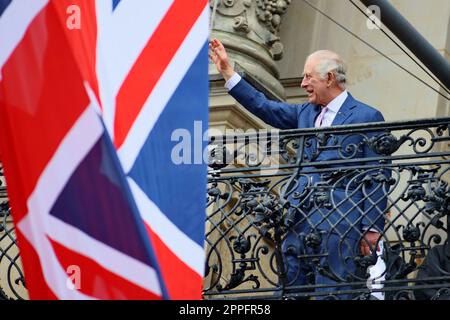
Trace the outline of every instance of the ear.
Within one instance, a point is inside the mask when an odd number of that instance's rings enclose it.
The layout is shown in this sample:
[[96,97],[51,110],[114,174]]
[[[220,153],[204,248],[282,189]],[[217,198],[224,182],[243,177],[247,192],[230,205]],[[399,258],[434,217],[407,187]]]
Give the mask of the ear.
[[334,73],[332,72],[328,72],[327,75],[327,87],[330,87],[335,80],[336,80],[335,77]]

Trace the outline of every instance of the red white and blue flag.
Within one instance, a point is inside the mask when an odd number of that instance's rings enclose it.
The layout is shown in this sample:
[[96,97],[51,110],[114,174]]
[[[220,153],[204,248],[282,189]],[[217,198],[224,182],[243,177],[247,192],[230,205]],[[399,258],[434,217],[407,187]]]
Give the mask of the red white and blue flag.
[[178,129],[192,133],[192,139],[200,139],[200,155],[206,144],[194,132],[195,126],[208,123],[208,68],[207,47],[209,11],[207,0],[95,0],[0,0],[0,148],[28,291],[31,299],[200,299],[205,261],[203,248],[206,181],[206,165],[201,161],[191,164],[179,164],[171,159],[176,142],[171,134]]

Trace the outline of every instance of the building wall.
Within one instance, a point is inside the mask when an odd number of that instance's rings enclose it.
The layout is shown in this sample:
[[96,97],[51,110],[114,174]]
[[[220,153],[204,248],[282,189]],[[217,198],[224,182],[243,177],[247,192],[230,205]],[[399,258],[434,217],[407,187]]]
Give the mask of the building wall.
[[[448,102],[433,91],[390,62],[385,58],[300,0],[294,0],[291,4],[281,26],[280,35],[285,48],[284,58],[277,63],[282,78],[296,78],[301,76],[304,62],[309,53],[321,49],[329,49],[338,52],[348,64],[348,88],[354,97],[378,108],[384,115],[387,121],[392,121],[450,115]],[[313,4],[375,47],[437,89],[437,85],[387,37],[381,31],[367,28],[367,18],[347,0],[308,0]],[[450,2],[446,0],[392,0],[392,4],[440,53],[450,59]],[[355,0],[355,3],[364,8],[360,2]],[[391,35],[387,28],[382,27]]]

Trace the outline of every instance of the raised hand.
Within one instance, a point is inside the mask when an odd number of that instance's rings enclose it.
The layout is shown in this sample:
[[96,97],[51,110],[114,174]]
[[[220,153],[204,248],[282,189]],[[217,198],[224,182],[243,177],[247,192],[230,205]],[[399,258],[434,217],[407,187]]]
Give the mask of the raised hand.
[[235,72],[229,61],[228,56],[226,50],[221,42],[217,39],[212,39],[209,44],[210,51],[209,56],[211,60],[215,65],[217,69],[222,75],[226,81],[233,76]]

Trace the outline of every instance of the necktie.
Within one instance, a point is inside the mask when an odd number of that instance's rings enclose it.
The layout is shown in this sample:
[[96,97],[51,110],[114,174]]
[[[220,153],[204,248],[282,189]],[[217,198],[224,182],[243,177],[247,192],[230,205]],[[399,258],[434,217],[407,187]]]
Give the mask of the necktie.
[[323,118],[325,113],[327,112],[328,108],[329,107],[322,107],[321,113],[320,113],[315,122],[315,127],[317,128],[321,127]]

